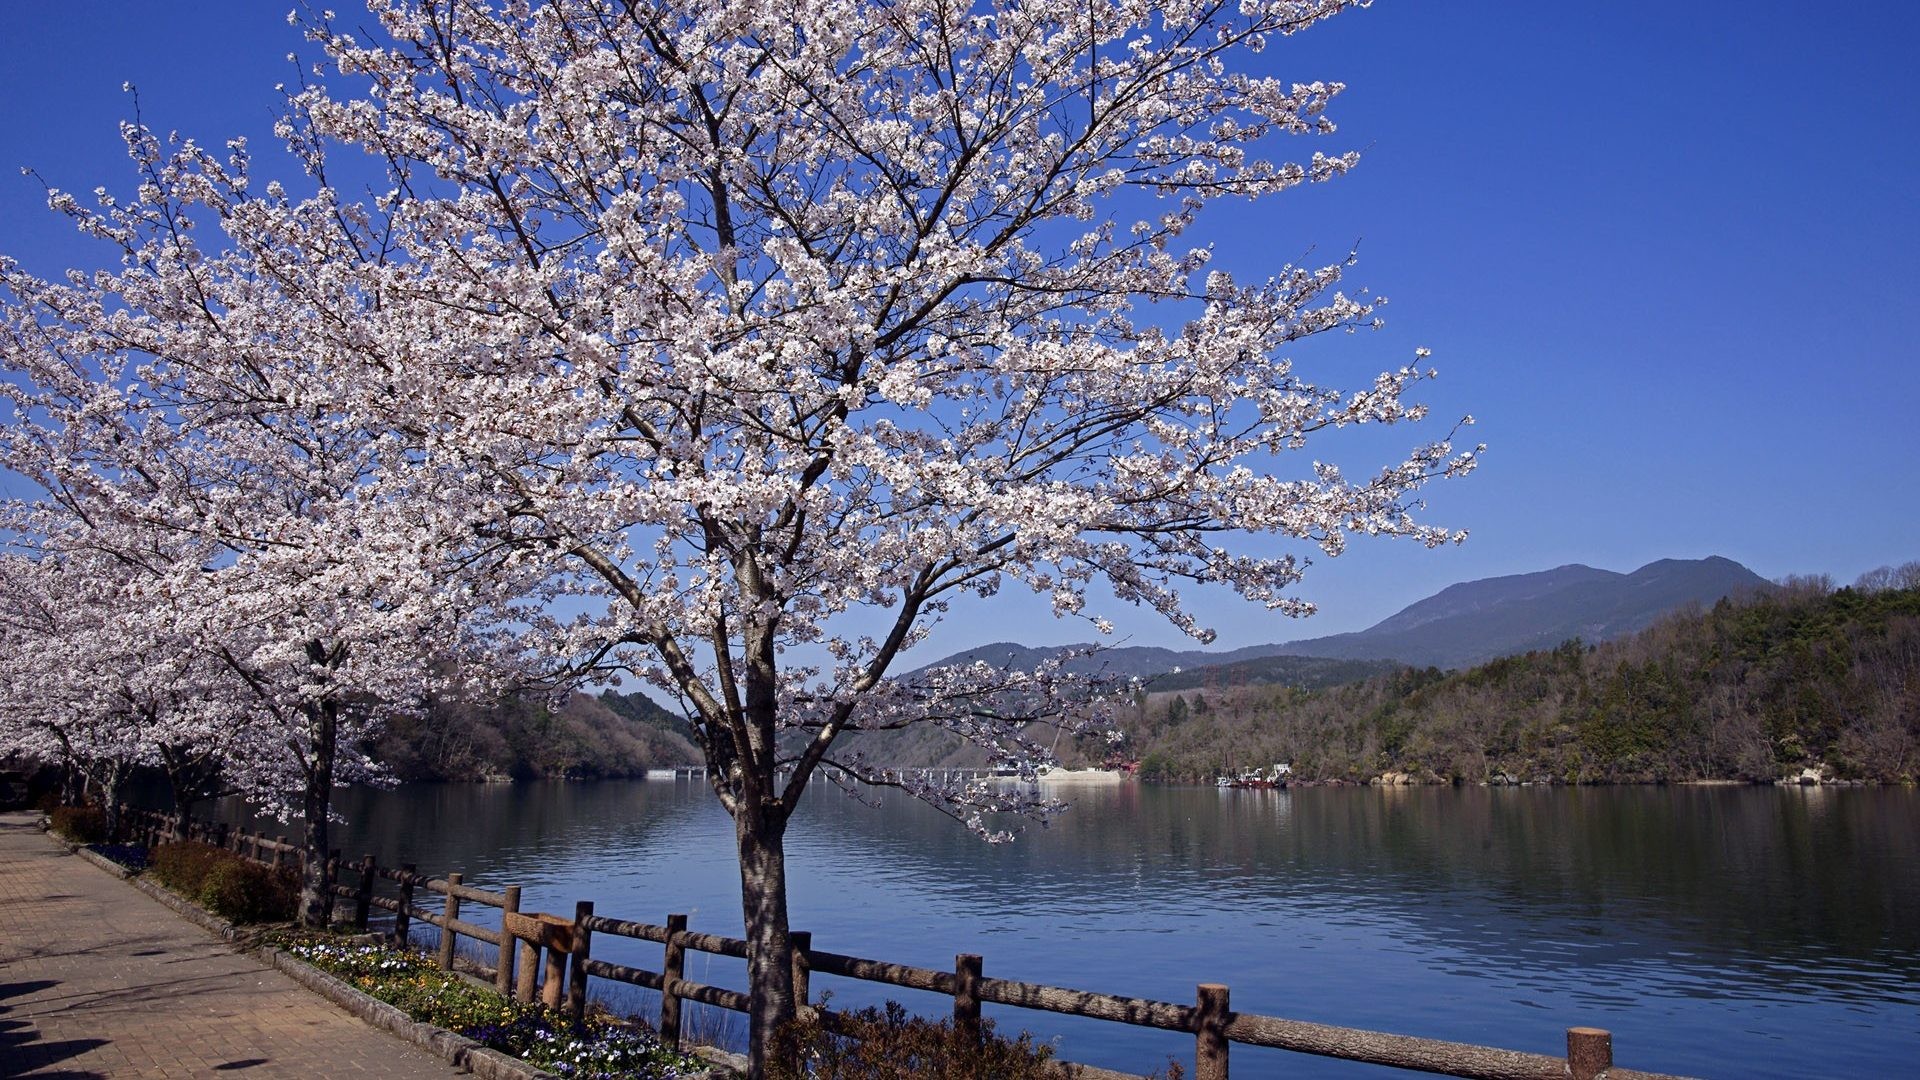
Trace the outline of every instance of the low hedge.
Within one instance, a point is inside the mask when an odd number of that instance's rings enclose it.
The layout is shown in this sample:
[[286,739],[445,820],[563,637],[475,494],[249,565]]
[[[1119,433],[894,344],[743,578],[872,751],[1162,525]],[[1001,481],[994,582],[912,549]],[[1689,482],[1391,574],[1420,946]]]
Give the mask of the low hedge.
[[235,923],[260,923],[290,921],[296,913],[300,888],[299,878],[290,870],[269,867],[234,856],[215,865],[205,878],[198,894],[199,901],[210,910]]
[[80,844],[104,843],[109,839],[104,810],[95,806],[60,806],[50,812],[50,826],[52,830],[71,841]]
[[884,1009],[869,1008],[842,1014],[831,1032],[816,1019],[797,1021],[786,1035],[802,1066],[798,1072],[781,1062],[771,1070],[772,1080],[1059,1080],[1059,1068],[1052,1063],[1053,1049],[1024,1032],[1012,1039],[995,1034],[992,1020],[981,1019],[978,1039],[948,1020],[935,1021],[909,1014],[899,1002],[888,1002]]
[[149,854],[149,873],[162,884],[192,899],[222,917],[236,923],[280,922],[292,919],[297,908],[299,881],[291,869],[267,867],[212,845],[196,842],[158,844]]
[[[1057,1080],[1073,1074],[1054,1059],[1054,1048],[1024,1031],[1011,1038],[997,1033],[992,1019],[981,1018],[977,1032],[966,1031],[950,1019],[935,1020],[910,1014],[902,1004],[890,1000],[883,1006],[838,1014],[830,1028],[816,1012],[785,1029],[783,1042],[793,1051],[790,1059],[776,1061],[769,1071],[770,1080]],[[1142,1080],[1183,1080],[1184,1069],[1170,1059],[1166,1067]]]

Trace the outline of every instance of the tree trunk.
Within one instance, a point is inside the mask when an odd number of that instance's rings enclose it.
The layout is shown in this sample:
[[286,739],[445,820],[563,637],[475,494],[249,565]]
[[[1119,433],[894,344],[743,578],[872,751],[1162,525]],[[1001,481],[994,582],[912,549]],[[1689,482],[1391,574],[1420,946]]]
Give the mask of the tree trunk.
[[60,803],[64,806],[77,806],[84,805],[86,794],[85,776],[81,769],[69,758],[62,765]]
[[193,817],[193,811],[199,800],[194,797],[190,789],[184,789],[176,785],[171,787],[171,800],[174,812],[183,818]]
[[159,748],[162,768],[168,783],[174,812],[184,818],[191,817],[197,803],[210,797],[215,785],[211,782],[216,773],[209,761],[177,746],[163,744]]
[[749,1056],[751,1080],[761,1080],[769,1075],[768,1066],[780,1054],[792,1054],[786,1038],[796,1015],[784,856],[784,815],[766,811],[750,799],[735,816],[748,953],[748,974],[751,997]]
[[336,702],[325,701],[307,707],[312,743],[305,773],[304,802],[305,827],[303,836],[304,860],[298,918],[304,926],[323,928],[331,922],[332,898],[328,874],[330,801],[338,721],[338,708]]
[[120,838],[120,806],[125,790],[128,768],[123,762],[116,760],[109,763],[104,784],[102,809],[107,842],[117,842]]

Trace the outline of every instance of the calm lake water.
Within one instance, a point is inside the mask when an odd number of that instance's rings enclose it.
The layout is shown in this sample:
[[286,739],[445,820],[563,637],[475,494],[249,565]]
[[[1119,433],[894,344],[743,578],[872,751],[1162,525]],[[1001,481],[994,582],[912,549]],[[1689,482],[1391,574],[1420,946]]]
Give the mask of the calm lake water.
[[[1920,794],[1913,791],[1734,788],[1221,790],[1131,786],[1062,790],[1075,809],[1008,846],[986,846],[937,813],[899,796],[869,809],[829,789],[813,792],[790,834],[793,924],[826,950],[948,970],[957,952],[981,953],[992,976],[1189,1003],[1199,982],[1227,982],[1236,1010],[1557,1054],[1569,1025],[1611,1028],[1621,1066],[1710,1077],[1915,1075],[1920,1063]],[[571,914],[575,900],[593,899],[600,914],[658,923],[670,912],[690,912],[692,929],[737,935],[741,924],[730,824],[703,783],[639,781],[422,786],[343,795],[341,849],[440,873],[457,868],[482,887],[522,884],[525,908]],[[1002,1009],[1000,1026],[1058,1039],[1061,1057],[1141,1073],[1192,1055],[1190,1037]],[[1243,1046],[1232,1055],[1235,1077],[1383,1076],[1387,1071]],[[874,1003],[890,993],[911,1006],[939,1013],[946,999],[820,977],[838,1005]],[[658,969],[659,947],[596,939],[595,955]],[[738,962],[689,954],[690,977],[742,987]]]

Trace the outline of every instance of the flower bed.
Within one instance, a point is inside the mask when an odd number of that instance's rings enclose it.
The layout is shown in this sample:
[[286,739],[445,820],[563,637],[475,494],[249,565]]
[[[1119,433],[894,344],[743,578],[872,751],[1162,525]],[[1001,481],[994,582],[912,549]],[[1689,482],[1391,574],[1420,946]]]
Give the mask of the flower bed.
[[597,1080],[666,1080],[707,1068],[700,1060],[668,1051],[650,1031],[628,1027],[601,1015],[576,1026],[555,1011],[517,1002],[442,970],[419,955],[378,946],[308,942],[286,945],[287,953],[344,981],[373,997],[402,1009],[415,1020],[445,1028],[564,1077]]
[[133,873],[141,873],[148,868],[148,849],[143,845],[94,843],[87,845],[87,849],[96,853]]

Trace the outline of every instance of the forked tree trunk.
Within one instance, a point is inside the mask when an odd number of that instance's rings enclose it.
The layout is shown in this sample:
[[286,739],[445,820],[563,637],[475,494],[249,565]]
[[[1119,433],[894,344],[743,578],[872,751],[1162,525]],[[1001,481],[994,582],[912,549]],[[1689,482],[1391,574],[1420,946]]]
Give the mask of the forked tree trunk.
[[771,1063],[794,1052],[787,1040],[796,1014],[784,860],[784,819],[744,804],[735,819],[748,954],[748,975],[751,999],[749,1022],[750,1080],[764,1080]]
[[311,751],[305,772],[303,798],[305,825],[303,836],[304,860],[298,918],[304,926],[325,928],[331,920],[332,900],[328,871],[330,798],[333,776],[338,720],[338,705],[331,700],[308,706],[311,741]]

